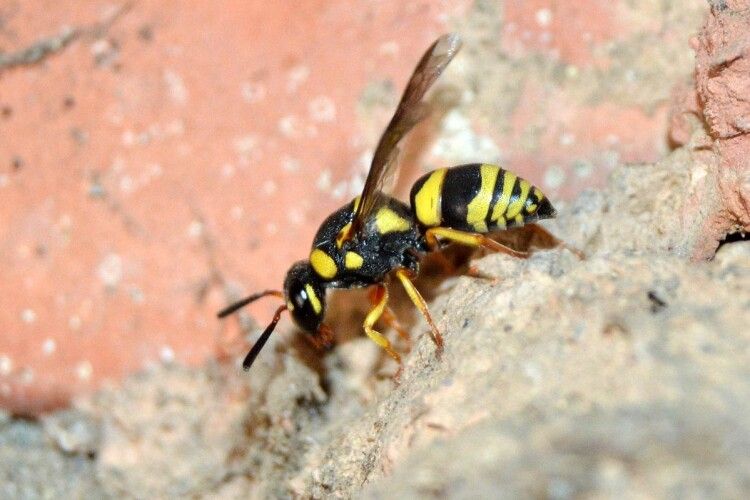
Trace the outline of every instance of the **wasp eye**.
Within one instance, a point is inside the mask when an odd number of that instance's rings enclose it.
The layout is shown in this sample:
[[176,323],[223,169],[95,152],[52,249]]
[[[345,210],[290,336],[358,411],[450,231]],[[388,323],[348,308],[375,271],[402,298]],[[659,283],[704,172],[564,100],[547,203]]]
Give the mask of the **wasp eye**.
[[293,320],[300,328],[309,332],[315,332],[323,319],[325,308],[325,291],[320,284],[308,261],[303,261],[293,265],[287,274],[284,287],[286,295],[292,306],[290,310]]
[[294,303],[297,308],[302,308],[308,300],[308,297],[306,291],[302,288],[294,297]]

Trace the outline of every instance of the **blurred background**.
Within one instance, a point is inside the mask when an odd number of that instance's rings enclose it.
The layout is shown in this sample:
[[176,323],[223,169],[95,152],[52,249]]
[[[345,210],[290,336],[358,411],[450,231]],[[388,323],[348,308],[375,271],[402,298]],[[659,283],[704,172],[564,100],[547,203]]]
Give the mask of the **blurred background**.
[[[66,404],[70,397],[148,366],[175,361],[193,364],[221,355],[240,333],[237,321],[218,322],[214,312],[245,293],[280,286],[289,264],[307,255],[311,238],[325,216],[359,192],[375,145],[419,56],[439,34],[457,30],[466,43],[431,95],[441,110],[412,134],[396,190],[402,197],[416,177],[433,168],[473,161],[496,162],[538,184],[556,201],[570,200],[586,188],[599,186],[617,163],[653,162],[669,151],[668,125],[671,96],[690,85],[694,62],[688,42],[708,10],[703,0],[475,0],[412,2],[390,0],[278,2],[227,0],[212,2],[1,0],[0,9],[0,403],[2,407],[27,415]],[[264,324],[272,307],[259,302],[249,312]],[[281,330],[293,330],[285,319]]]

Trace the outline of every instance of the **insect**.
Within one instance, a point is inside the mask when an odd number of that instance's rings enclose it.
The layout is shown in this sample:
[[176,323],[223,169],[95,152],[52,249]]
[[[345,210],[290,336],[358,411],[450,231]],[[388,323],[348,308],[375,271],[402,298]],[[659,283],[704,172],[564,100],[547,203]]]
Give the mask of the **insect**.
[[374,328],[377,320],[394,318],[387,304],[389,295],[385,282],[389,276],[395,276],[428,323],[438,355],[442,352],[443,339],[412,279],[418,273],[421,256],[439,249],[442,243],[450,242],[504,252],[521,257],[526,256],[487,237],[486,233],[554,217],[556,212],[549,200],[537,187],[512,173],[494,165],[476,163],[435,170],[424,175],[412,186],[409,205],[387,195],[383,188],[398,164],[399,142],[428,113],[424,95],[460,49],[461,41],[457,34],[447,34],[440,37],[430,46],[417,65],[392,118],[379,141],[361,194],[324,220],[317,232],[308,259],[294,263],[287,273],[282,290],[267,290],[247,297],[219,312],[220,319],[262,297],[275,296],[285,301],[276,311],[271,322],[248,353],[243,363],[245,371],[250,368],[276,326],[282,313],[287,309],[298,327],[309,334],[316,345],[325,346],[332,341],[332,329],[323,322],[326,309],[326,293],[327,289],[370,287],[373,306],[364,319],[363,328],[367,335],[401,365],[401,359],[387,338]]

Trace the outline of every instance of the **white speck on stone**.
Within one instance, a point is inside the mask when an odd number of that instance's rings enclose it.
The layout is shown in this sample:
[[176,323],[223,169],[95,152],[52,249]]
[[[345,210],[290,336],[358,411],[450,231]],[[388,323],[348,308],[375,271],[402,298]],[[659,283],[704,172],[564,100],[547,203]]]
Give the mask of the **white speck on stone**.
[[75,331],[79,330],[82,325],[82,321],[80,317],[77,315],[73,315],[71,316],[70,316],[68,321],[68,325],[70,329]]
[[132,130],[128,129],[123,132],[122,137],[122,142],[124,146],[132,146],[135,144],[136,140],[136,135]]
[[221,170],[221,174],[223,178],[230,178],[234,175],[235,171],[235,166],[230,163],[226,163],[222,165]]
[[550,25],[552,20],[552,14],[551,10],[547,8],[543,8],[538,10],[535,14],[535,19],[538,25],[542,27],[546,27]]
[[301,166],[301,162],[297,159],[289,156],[284,156],[281,161],[281,165],[284,170],[288,172],[295,172],[299,170]]
[[565,74],[567,78],[572,79],[577,78],[579,75],[580,71],[578,67],[574,65],[567,65],[565,68]]
[[271,222],[270,222],[266,224],[266,232],[270,235],[276,234],[278,231],[278,227],[275,223]]
[[151,163],[148,167],[147,176],[151,178],[156,178],[160,177],[163,173],[163,167],[158,163]]
[[194,220],[189,224],[187,233],[189,237],[193,239],[197,239],[201,237],[203,233],[204,229],[204,224],[198,220]]
[[34,371],[30,368],[26,367],[21,370],[19,378],[21,383],[25,385],[29,385],[35,380],[35,375]]
[[0,174],[0,188],[2,188],[8,185],[9,181],[9,178],[7,174]]
[[249,159],[253,154],[255,149],[258,142],[256,137],[251,135],[247,135],[240,137],[236,138],[233,143],[235,150],[241,159]]
[[557,166],[550,166],[547,170],[544,176],[544,180],[543,181],[546,188],[551,189],[557,189],[562,185],[566,178],[566,173],[561,167]]
[[308,66],[300,65],[293,68],[289,71],[287,84],[286,87],[287,91],[291,93],[296,92],[301,85],[307,80],[310,74],[310,70]]
[[395,56],[399,54],[400,50],[399,44],[395,41],[388,41],[381,44],[378,50],[381,55],[391,56]]
[[336,116],[336,109],[335,104],[331,98],[326,96],[318,96],[311,101],[308,106],[308,111],[312,120],[319,122],[332,122]]
[[3,353],[0,357],[0,376],[9,376],[13,369],[13,363],[12,359],[8,356]]
[[93,368],[92,364],[88,361],[82,361],[76,366],[75,371],[78,378],[83,381],[88,381],[91,377],[93,373]]
[[278,127],[279,131],[286,137],[292,138],[301,136],[302,131],[302,126],[300,122],[299,118],[293,115],[286,115],[279,120]]
[[332,172],[328,169],[324,169],[320,174],[316,182],[316,186],[319,190],[323,191],[327,191],[331,188],[332,182]]
[[187,103],[188,97],[188,92],[183,80],[178,74],[170,70],[164,70],[164,80],[167,86],[170,97],[176,104],[183,105]]
[[[365,149],[359,156],[356,161],[355,167],[356,171],[361,172],[365,177],[368,173],[374,156],[374,150],[370,149]],[[363,178],[363,184],[364,182],[364,176]]]
[[56,342],[53,338],[48,338],[43,342],[42,346],[42,350],[43,354],[48,356],[52,354],[56,351]]
[[703,182],[703,179],[707,176],[707,171],[705,167],[699,164],[695,168],[691,169],[689,175],[691,188],[694,188]]
[[176,136],[183,135],[185,129],[184,122],[179,119],[175,119],[167,124],[165,131],[168,135]]
[[143,303],[145,300],[145,295],[143,291],[139,287],[135,286],[131,286],[128,290],[128,294],[130,298],[134,303],[139,304]]
[[359,195],[362,191],[365,182],[365,178],[361,176],[357,175],[350,179],[349,186],[349,194],[353,197]]
[[300,209],[292,207],[288,212],[287,216],[290,223],[294,225],[301,225],[304,221],[304,215]]
[[248,103],[254,103],[260,101],[264,99],[266,95],[266,89],[264,85],[258,82],[243,82],[241,85],[241,95],[244,101]]
[[118,285],[122,278],[123,270],[122,259],[118,254],[110,253],[103,258],[98,267],[98,276],[104,285],[109,288],[113,288]]
[[135,183],[131,176],[125,175],[120,180],[119,185],[120,189],[124,194],[128,194],[132,193],[135,189]]
[[237,206],[233,206],[230,210],[230,215],[233,219],[238,220],[242,219],[244,215],[244,210],[242,206],[236,205]]
[[611,146],[618,144],[619,144],[620,140],[619,136],[615,134],[608,134],[606,137],[606,143]]
[[636,81],[637,79],[637,72],[633,69],[629,69],[625,71],[624,77],[627,82],[632,83]]
[[571,133],[567,132],[566,132],[562,134],[561,134],[559,139],[559,143],[563,146],[568,146],[572,145],[575,141],[575,135]]
[[36,313],[33,309],[27,308],[21,312],[21,318],[24,323],[30,324],[35,322],[37,318],[37,314]]
[[487,136],[476,134],[471,126],[470,122],[459,110],[452,110],[446,116],[441,125],[441,130],[439,136],[430,151],[431,156],[441,161],[446,161],[452,163],[460,163],[468,161],[475,161],[478,157],[490,162],[497,162],[501,160],[499,147]]
[[165,345],[161,347],[159,354],[161,360],[164,364],[168,364],[172,363],[175,359],[175,352],[169,345]]
[[331,195],[334,199],[339,200],[343,199],[347,195],[349,183],[345,181],[341,181],[334,186],[331,191]]
[[262,190],[265,195],[270,196],[277,192],[277,185],[274,181],[269,179],[264,182],[262,186]]
[[584,179],[590,177],[593,171],[593,166],[590,162],[581,160],[576,162],[573,167],[576,176],[580,179]]

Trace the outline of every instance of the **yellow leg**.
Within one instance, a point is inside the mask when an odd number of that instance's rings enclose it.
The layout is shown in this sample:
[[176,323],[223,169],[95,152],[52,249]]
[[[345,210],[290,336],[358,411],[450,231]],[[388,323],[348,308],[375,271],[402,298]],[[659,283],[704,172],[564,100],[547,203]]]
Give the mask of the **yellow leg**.
[[398,353],[395,352],[387,338],[377,331],[372,328],[387,307],[388,295],[387,289],[383,284],[376,285],[373,295],[375,305],[369,312],[366,317],[364,322],[363,327],[368,337],[386,351],[401,366],[401,359]]
[[425,233],[428,245],[434,249],[437,244],[437,238],[443,238],[450,241],[469,246],[476,247],[483,247],[493,251],[505,253],[512,256],[520,258],[526,258],[530,255],[526,252],[520,252],[512,249],[493,240],[482,234],[462,231],[449,228],[439,227],[427,229]]
[[401,282],[409,297],[427,321],[431,329],[432,339],[436,345],[438,357],[442,354],[443,346],[443,339],[429,312],[425,301],[410,279],[408,270],[403,269],[398,269],[395,274]]
[[[403,327],[398,320],[395,314],[387,304],[382,313],[381,317],[388,326],[396,331],[400,337],[410,345],[411,341],[409,334]],[[368,296],[374,307],[381,300],[379,296],[380,291],[378,287],[370,289]]]

